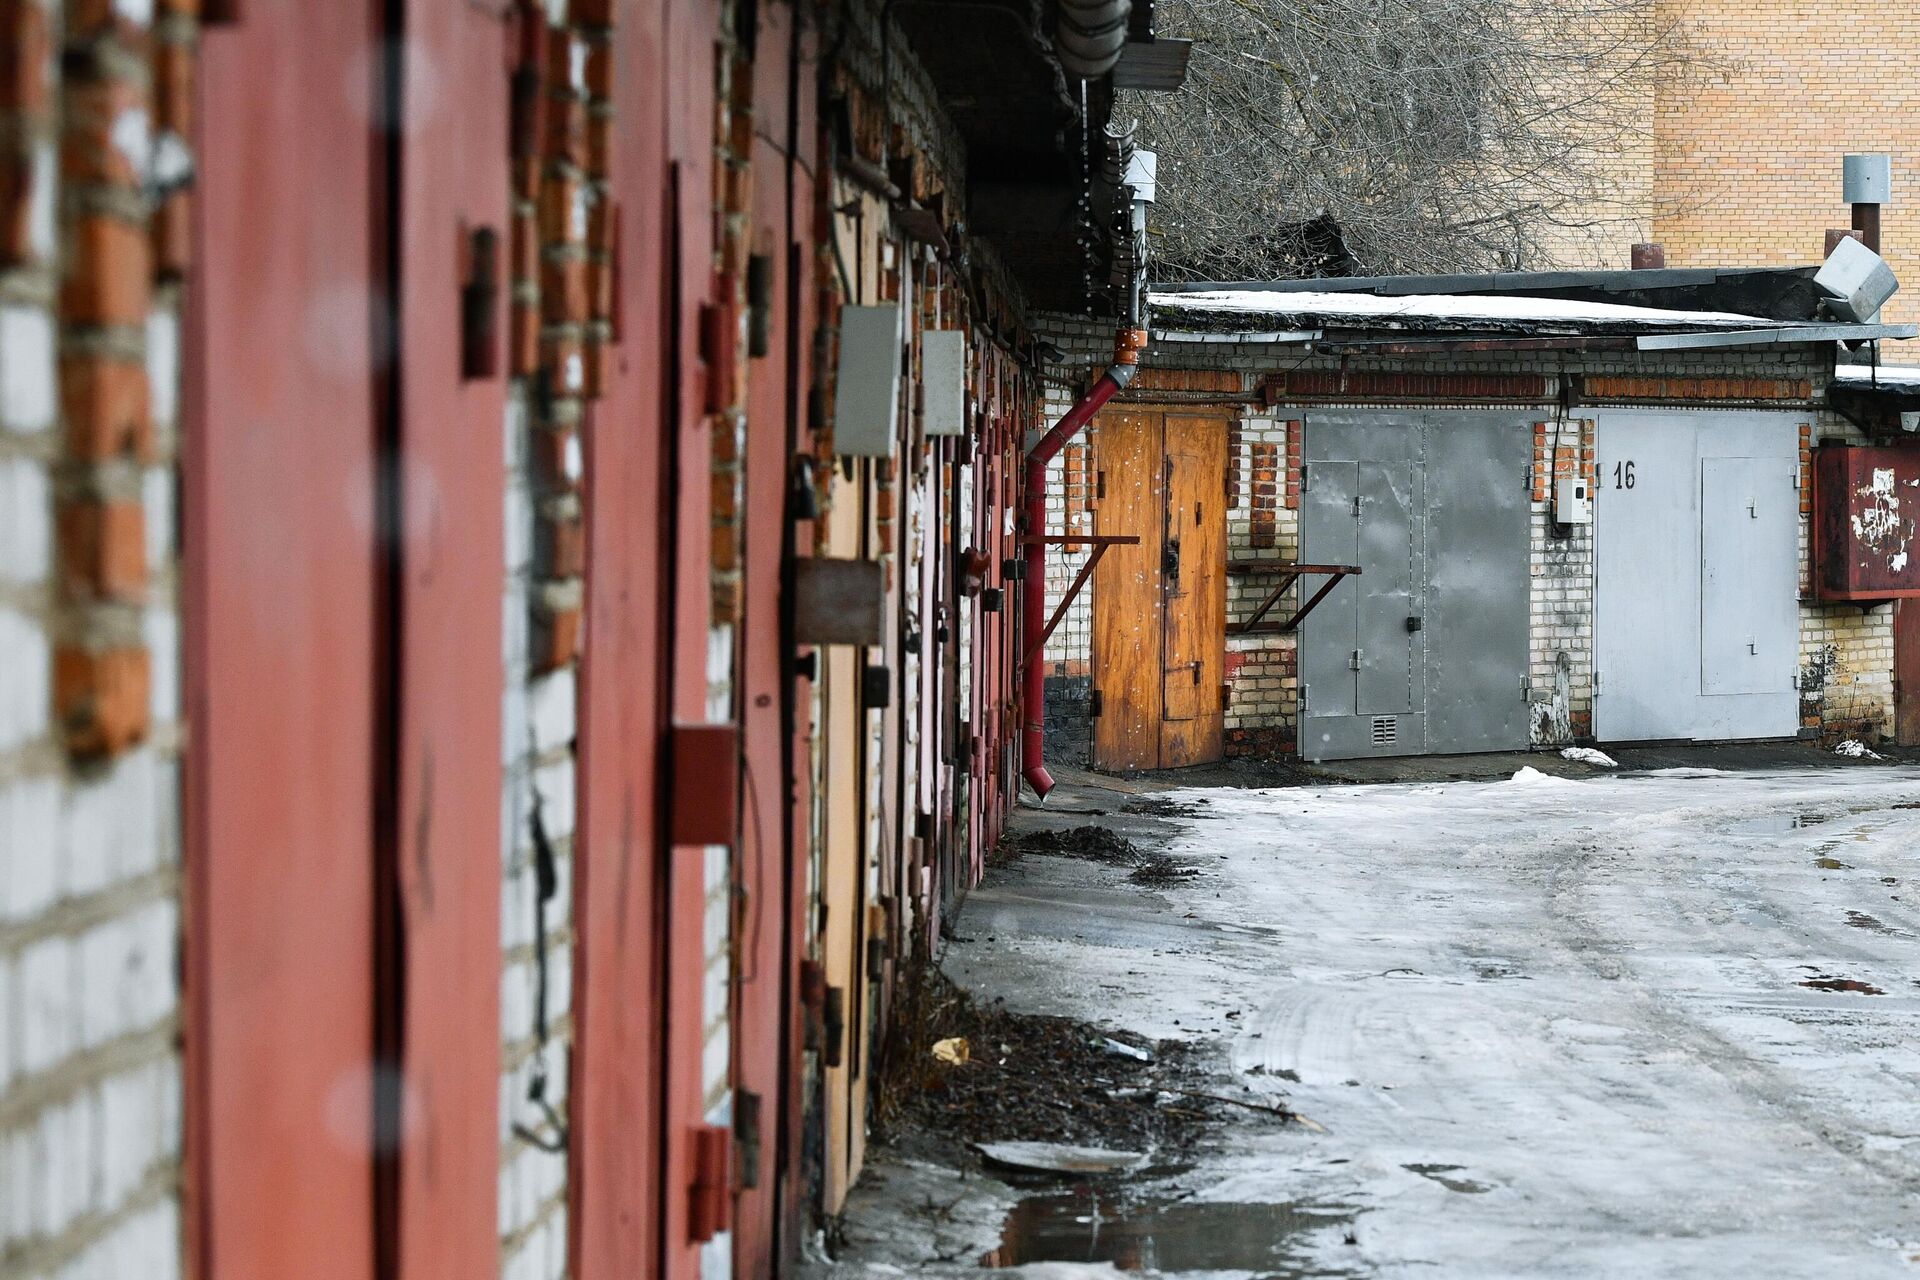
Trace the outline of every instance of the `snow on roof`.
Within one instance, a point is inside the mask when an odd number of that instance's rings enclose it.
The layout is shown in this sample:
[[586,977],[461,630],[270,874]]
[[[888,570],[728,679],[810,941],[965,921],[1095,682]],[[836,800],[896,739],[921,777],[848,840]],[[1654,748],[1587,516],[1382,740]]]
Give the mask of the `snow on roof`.
[[1837,365],[1834,374],[1834,382],[1868,386],[1895,387],[1903,391],[1920,389],[1920,367],[1891,365],[1874,366],[1862,364]]
[[1217,329],[1223,322],[1253,319],[1290,322],[1276,327],[1298,327],[1301,319],[1338,323],[1342,327],[1463,328],[1565,325],[1623,331],[1669,328],[1704,329],[1757,329],[1785,327],[1786,322],[1727,312],[1670,310],[1615,304],[1511,295],[1409,295],[1385,297],[1353,292],[1221,290],[1151,294],[1151,303],[1160,323],[1198,322]]

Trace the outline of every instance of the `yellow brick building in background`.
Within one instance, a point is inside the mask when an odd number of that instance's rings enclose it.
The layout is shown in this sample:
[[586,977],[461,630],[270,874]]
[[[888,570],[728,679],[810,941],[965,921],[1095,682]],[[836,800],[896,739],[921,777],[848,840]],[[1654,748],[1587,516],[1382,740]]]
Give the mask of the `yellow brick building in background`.
[[1551,251],[1567,265],[1625,268],[1632,239],[1662,242],[1672,267],[1805,265],[1820,261],[1826,228],[1848,226],[1850,211],[1842,199],[1841,158],[1847,152],[1890,152],[1893,169],[1892,201],[1883,211],[1882,249],[1903,286],[1883,314],[1891,322],[1920,320],[1920,2],[1851,0],[1656,0],[1655,14],[1681,23],[1714,63],[1699,79],[1629,108],[1646,113],[1649,142],[1618,158],[1617,204],[1622,216],[1603,236],[1569,237]]

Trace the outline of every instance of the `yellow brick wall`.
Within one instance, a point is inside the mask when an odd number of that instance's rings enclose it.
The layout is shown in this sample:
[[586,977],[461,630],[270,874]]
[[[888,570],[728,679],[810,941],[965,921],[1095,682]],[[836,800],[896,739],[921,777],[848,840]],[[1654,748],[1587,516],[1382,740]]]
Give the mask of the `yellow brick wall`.
[[[1803,265],[1820,260],[1825,228],[1847,226],[1850,212],[1841,197],[1841,156],[1850,151],[1887,151],[1894,156],[1894,195],[1884,212],[1883,249],[1904,287],[1884,313],[1888,321],[1920,320],[1920,5],[1796,0],[1662,0],[1662,9],[1702,44],[1716,65],[1696,82],[1662,92],[1652,107],[1651,180],[1623,165],[1620,196],[1629,203],[1642,198],[1652,238],[1665,244],[1668,264],[1677,267]],[[1555,254],[1568,265],[1625,266],[1624,243]]]

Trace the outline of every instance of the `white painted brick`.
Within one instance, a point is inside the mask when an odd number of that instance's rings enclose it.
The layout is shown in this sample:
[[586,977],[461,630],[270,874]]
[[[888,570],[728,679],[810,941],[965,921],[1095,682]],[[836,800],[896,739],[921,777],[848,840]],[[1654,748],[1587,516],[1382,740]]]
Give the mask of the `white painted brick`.
[[50,652],[47,637],[36,622],[15,610],[0,608],[0,750],[6,750],[43,736],[50,727],[51,701],[50,678]]
[[530,684],[530,719],[535,750],[542,755],[571,743],[575,735],[576,713],[576,685],[574,669],[567,667],[533,680]]
[[143,638],[150,653],[150,712],[153,724],[171,724],[181,719],[179,628],[178,619],[170,608],[152,608],[145,611],[142,621]]
[[572,978],[572,953],[570,945],[561,944],[550,946],[549,959],[548,1008],[550,1018],[556,1020],[564,1016],[571,1008]]
[[174,1162],[181,1157],[184,1136],[182,1063],[178,1055],[171,1055],[152,1068],[152,1080],[156,1099],[155,1106],[159,1124],[159,1158]]
[[177,426],[180,373],[179,318],[170,310],[156,309],[149,314],[147,325],[147,364],[152,418],[157,427],[170,428]]
[[0,426],[18,433],[36,433],[51,427],[56,413],[56,388],[54,331],[51,316],[39,308],[0,304]]
[[95,927],[79,939],[81,977],[80,1004],[83,1043],[91,1048],[114,1037],[151,1026],[172,1011],[178,1001],[173,973],[176,947],[176,911],[171,901],[151,904],[130,915]]
[[[512,1234],[515,1229],[513,1221],[513,1195],[512,1164],[503,1164],[499,1170],[496,1197],[497,1234],[502,1237]],[[507,1140],[503,1122],[502,1142]],[[503,1269],[503,1275],[511,1274],[509,1269]],[[510,1257],[506,1259],[510,1269],[511,1261]]]
[[547,1229],[548,1243],[545,1280],[563,1280],[567,1273],[568,1263],[567,1247],[568,1233],[568,1218],[567,1207],[564,1202],[557,1207],[552,1215]]
[[126,1222],[97,1247],[105,1256],[105,1275],[112,1277],[138,1277],[142,1280],[178,1280],[180,1273],[180,1249],[178,1209],[170,1199],[152,1207]]
[[109,1206],[119,1204],[131,1193],[152,1166],[161,1159],[164,1148],[156,1067],[146,1066],[108,1078],[99,1088],[99,1163],[97,1174],[99,1202]]
[[510,573],[521,573],[528,569],[532,561],[533,545],[533,508],[531,496],[523,482],[511,478],[504,494],[504,542],[505,568]]
[[509,673],[521,673],[527,669],[529,658],[529,604],[525,583],[517,577],[508,577],[503,595],[502,635],[504,668]]
[[95,1206],[92,1197],[94,1148],[93,1137],[94,1106],[92,1097],[83,1094],[63,1104],[44,1108],[38,1116],[36,1153],[41,1161],[36,1176],[44,1182],[41,1229],[50,1233],[63,1230]]
[[[0,954],[0,1096],[4,1093],[11,1081],[14,1070],[14,1030],[17,1020],[14,1004],[15,988],[13,965],[10,957]],[[10,1239],[7,1228],[5,1194],[0,1191],[0,1240]],[[5,1171],[5,1150],[0,1146],[0,1171]]]
[[51,561],[52,529],[51,505],[46,471],[40,463],[24,458],[0,460],[0,580],[25,585],[39,584],[47,579]]
[[502,905],[501,938],[503,951],[530,944],[533,939],[533,897],[535,888],[534,877],[529,860],[522,859],[502,880]]
[[160,573],[168,565],[175,551],[175,486],[173,469],[167,466],[155,466],[146,469],[142,476],[142,498],[148,567],[151,572]]
[[558,840],[570,837],[575,829],[575,772],[573,758],[566,757],[538,769],[534,776],[534,783],[541,800],[543,825],[550,839]]
[[54,260],[58,250],[58,154],[54,143],[48,142],[34,146],[32,157],[32,189],[29,197],[28,218],[29,243],[33,257],[43,262]]
[[28,777],[0,783],[0,919],[18,920],[34,916],[55,900],[57,893],[60,786],[53,777]]
[[0,1241],[22,1240],[36,1234],[37,1190],[36,1166],[34,1145],[36,1134],[32,1128],[18,1128],[0,1133]]
[[62,893],[68,896],[90,893],[126,876],[159,865],[157,818],[163,813],[155,794],[155,759],[150,751],[135,751],[110,764],[100,776],[69,784],[62,805],[59,861]]
[[534,970],[530,964],[518,963],[506,966],[502,974],[501,993],[501,1013],[503,1039],[508,1042],[516,1042],[529,1036],[532,1032],[534,992]]
[[63,1059],[76,1045],[77,1020],[74,996],[74,951],[67,938],[57,936],[41,940],[20,952],[15,969],[19,1015],[17,1042],[18,1066],[23,1073],[41,1071]]

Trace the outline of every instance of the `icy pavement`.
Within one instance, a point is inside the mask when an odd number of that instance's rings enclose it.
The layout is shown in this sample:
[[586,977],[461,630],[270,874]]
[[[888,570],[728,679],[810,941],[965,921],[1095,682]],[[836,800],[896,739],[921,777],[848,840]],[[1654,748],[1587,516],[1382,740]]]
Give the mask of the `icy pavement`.
[[967,986],[1029,1011],[1075,1016],[1138,1032],[1219,1042],[1239,1085],[1281,1095],[1328,1132],[1250,1125],[1177,1179],[1178,1206],[1278,1206],[1309,1215],[1283,1248],[1232,1265],[1208,1254],[1191,1269],[1161,1256],[1161,1274],[1214,1276],[1849,1277],[1920,1276],[1920,769],[1864,766],[1752,774],[1686,770],[1563,779],[1524,770],[1509,782],[1164,792],[1172,801],[1205,799],[1198,818],[1176,818],[1169,851],[1204,874],[1148,894],[1107,868],[1037,856],[996,874],[966,903],[945,968]]

